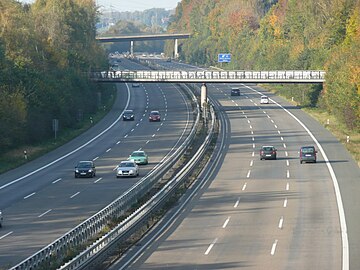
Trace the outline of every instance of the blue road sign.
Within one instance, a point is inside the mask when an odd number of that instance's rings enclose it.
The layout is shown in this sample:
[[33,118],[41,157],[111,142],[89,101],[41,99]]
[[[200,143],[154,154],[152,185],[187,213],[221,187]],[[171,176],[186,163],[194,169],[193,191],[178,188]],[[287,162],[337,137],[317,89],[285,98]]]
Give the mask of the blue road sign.
[[224,62],[228,63],[231,62],[231,54],[218,54],[218,62],[220,63]]

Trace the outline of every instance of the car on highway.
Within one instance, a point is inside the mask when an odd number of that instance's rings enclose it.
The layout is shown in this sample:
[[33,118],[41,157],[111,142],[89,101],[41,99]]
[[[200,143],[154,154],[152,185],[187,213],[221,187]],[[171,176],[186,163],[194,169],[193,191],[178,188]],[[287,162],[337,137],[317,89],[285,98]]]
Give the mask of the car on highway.
[[132,83],[132,87],[138,88],[139,86],[140,88],[140,83]]
[[3,217],[1,209],[0,211],[0,228],[2,227],[3,221]]
[[134,119],[134,111],[132,110],[125,110],[123,113],[123,121],[134,121],[135,117]]
[[240,89],[238,88],[232,88],[231,91],[231,96],[240,96]]
[[151,111],[149,115],[149,122],[159,122],[161,121],[161,117],[159,111]]
[[269,98],[267,96],[263,95],[262,97],[261,95],[260,104],[269,104]]
[[144,164],[144,165],[148,164],[148,156],[145,151],[138,150],[138,151],[131,152],[133,153],[129,156],[128,160],[132,160],[137,164],[141,165]]
[[138,166],[133,160],[126,160],[128,161],[123,161],[117,166],[116,171],[116,176],[117,178],[122,177],[135,177],[139,175],[139,171]]
[[93,161],[79,161],[75,168],[75,178],[82,177],[91,177],[91,178],[96,176],[96,169],[95,165]]
[[314,146],[302,146],[300,149],[299,153],[300,155],[300,164],[302,164],[304,162],[311,162],[316,163],[317,158],[316,156],[317,152]]
[[277,150],[274,146],[270,145],[264,145],[266,146],[262,146],[260,150],[260,160],[267,159],[277,159]]

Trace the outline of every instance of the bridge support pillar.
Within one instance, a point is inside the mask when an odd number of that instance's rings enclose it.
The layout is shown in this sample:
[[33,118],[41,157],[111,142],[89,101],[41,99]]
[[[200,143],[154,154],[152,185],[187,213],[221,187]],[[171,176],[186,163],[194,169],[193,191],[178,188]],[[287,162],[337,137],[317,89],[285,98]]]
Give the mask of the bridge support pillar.
[[178,52],[178,39],[175,39],[174,52],[174,59],[177,59],[179,55]]
[[134,54],[134,41],[130,41],[130,55],[133,56]]

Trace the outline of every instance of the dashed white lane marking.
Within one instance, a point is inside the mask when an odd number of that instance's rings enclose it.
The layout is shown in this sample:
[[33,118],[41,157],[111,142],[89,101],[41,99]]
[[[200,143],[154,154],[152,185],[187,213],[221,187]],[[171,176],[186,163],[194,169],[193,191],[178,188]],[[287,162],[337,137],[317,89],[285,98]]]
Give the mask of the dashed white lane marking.
[[134,129],[135,128],[131,129],[131,132],[135,131],[134,130]]
[[0,237],[0,240],[12,234],[14,232],[12,231]]
[[243,191],[246,189],[247,183],[245,183],[242,188],[242,192]]
[[96,183],[102,180],[104,178],[100,178],[96,180],[93,182]]
[[76,192],[76,193],[69,197],[72,198],[73,198],[79,194],[80,194],[80,192]]
[[159,124],[162,126],[163,126],[164,123]]
[[286,165],[289,166],[289,160],[286,160]]
[[290,186],[288,182],[286,185],[286,190],[288,191]]
[[161,129],[159,128],[156,130],[159,131]]
[[290,172],[291,171],[287,170],[286,177],[289,178],[290,178]]
[[251,170],[249,170],[247,174],[247,178],[251,177],[250,176]]
[[240,202],[240,198],[235,202],[234,207],[235,208],[237,208]]
[[283,226],[284,219],[282,215],[279,221],[279,225],[278,226],[280,230],[281,228],[282,230]]
[[119,141],[116,143],[117,145],[121,143],[121,141]]
[[252,137],[252,141],[256,140],[254,139],[256,138]]
[[252,126],[250,124],[250,129],[252,129]]
[[153,134],[152,137],[155,137],[156,135],[157,134]]
[[255,155],[255,152],[252,152],[252,157],[256,156]]
[[281,139],[283,142],[284,139],[281,135]]
[[48,213],[52,211],[52,209],[50,209],[46,211],[38,216],[40,218],[47,214]]
[[271,255],[273,256],[275,254],[276,248],[278,241],[279,240],[275,240],[272,246],[271,251]]
[[267,115],[268,118],[271,118],[269,117],[271,116]]
[[62,178],[59,178],[55,180],[51,183],[54,184],[62,180]]
[[127,134],[123,137],[126,138],[128,137],[128,134]]
[[94,158],[93,161],[96,161],[99,157],[98,156]]
[[251,129],[251,133],[253,136],[254,133]]
[[117,166],[112,170],[114,171],[119,167]]
[[226,227],[230,220],[230,217],[228,217],[224,223],[222,227],[222,228],[226,228]]
[[284,142],[283,147],[286,148],[286,144]]
[[207,255],[208,255],[215,244],[217,242],[218,238],[215,238],[213,242],[211,243],[207,249],[204,254]]
[[35,192],[32,193],[24,197],[24,199],[27,199],[31,197],[37,193]]
[[264,114],[266,114],[266,111],[263,111]]
[[253,148],[255,148],[256,147],[254,143],[253,144]]
[[251,168],[253,165],[253,160],[251,160],[250,165]]
[[139,126],[139,123],[137,123],[136,126]]
[[111,149],[111,148],[110,148],[106,150],[106,154],[107,153],[112,150]]
[[250,120],[248,120],[247,121],[250,125]]
[[146,114],[141,115],[144,117],[145,117]]
[[250,99],[251,102],[254,102],[252,101],[254,100]]
[[150,141],[149,140],[145,143],[148,144]]
[[284,200],[283,207],[286,208],[287,206],[288,199],[286,197]]
[[272,123],[274,123],[274,120],[271,120]]
[[278,132],[279,135],[281,133],[279,129]]
[[279,127],[276,125],[273,126],[277,129]]
[[285,152],[286,158],[288,156],[288,152],[286,150]]

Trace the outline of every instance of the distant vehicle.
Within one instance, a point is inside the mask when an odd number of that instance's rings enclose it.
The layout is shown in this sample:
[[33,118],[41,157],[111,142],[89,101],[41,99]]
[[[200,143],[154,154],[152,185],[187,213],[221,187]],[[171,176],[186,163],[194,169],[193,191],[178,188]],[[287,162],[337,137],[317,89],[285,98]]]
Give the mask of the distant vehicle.
[[155,122],[155,121],[159,122],[161,121],[161,117],[159,111],[151,111],[149,115],[149,121],[151,122]]
[[317,152],[314,146],[302,146],[300,149],[300,164],[302,164],[304,162],[311,162],[316,163],[316,156]]
[[171,62],[171,58],[169,58],[171,57],[167,58],[166,62]]
[[123,113],[123,121],[134,121],[134,114],[133,110],[125,110]]
[[277,159],[277,150],[274,146],[270,146],[270,145],[268,146],[262,146],[260,152],[260,160],[267,159]]
[[132,87],[140,87],[140,83],[132,83]]
[[116,176],[117,178],[122,177],[135,177],[139,175],[139,171],[138,166],[134,161],[130,160],[126,161],[122,161],[118,166],[116,170]]
[[269,104],[269,98],[266,96],[261,96],[260,103],[261,104]]
[[238,88],[232,88],[231,91],[231,96],[240,96],[240,89]]
[[82,177],[91,177],[91,178],[96,176],[96,170],[95,165],[93,161],[80,161],[75,168],[75,178]]
[[3,221],[3,217],[1,209],[0,211],[0,227],[2,227]]
[[144,164],[144,165],[148,164],[148,156],[145,151],[135,151],[129,156],[128,160],[132,160],[137,164]]

